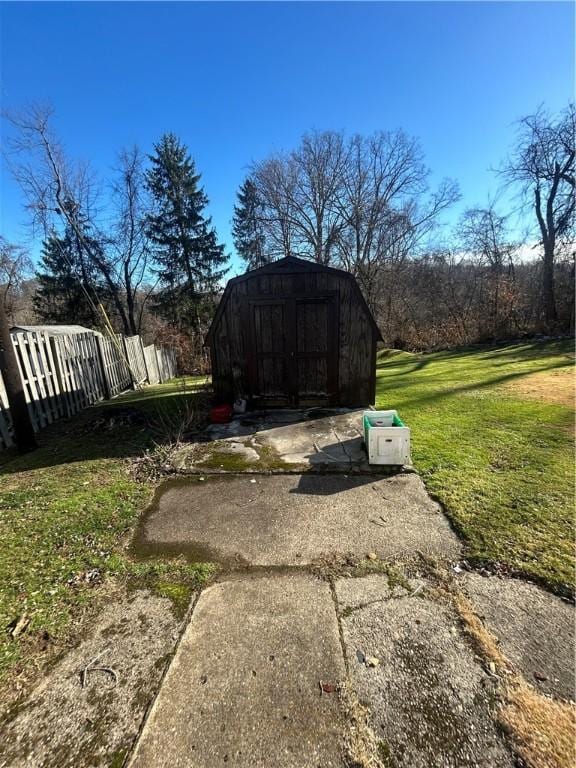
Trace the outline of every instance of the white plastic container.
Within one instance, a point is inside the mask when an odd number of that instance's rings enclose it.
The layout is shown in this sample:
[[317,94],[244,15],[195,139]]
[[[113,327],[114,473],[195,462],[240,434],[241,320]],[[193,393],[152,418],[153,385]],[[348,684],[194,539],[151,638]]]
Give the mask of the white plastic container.
[[363,421],[364,439],[368,456],[369,464],[382,465],[393,465],[400,466],[411,463],[410,452],[410,429],[404,425],[396,410],[379,411],[373,410],[363,411]]

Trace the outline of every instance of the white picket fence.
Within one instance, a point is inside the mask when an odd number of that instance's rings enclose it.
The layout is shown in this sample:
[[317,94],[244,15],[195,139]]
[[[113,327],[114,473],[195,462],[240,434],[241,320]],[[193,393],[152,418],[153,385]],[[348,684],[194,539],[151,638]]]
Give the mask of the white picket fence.
[[[39,330],[12,332],[12,339],[34,429],[38,431],[59,418],[72,416],[84,408],[100,400],[114,397],[124,391],[145,385],[161,383],[177,376],[175,351],[167,347],[143,346],[140,336],[109,338],[92,332],[54,334]],[[0,373],[0,451],[13,445],[11,420],[4,383]]]

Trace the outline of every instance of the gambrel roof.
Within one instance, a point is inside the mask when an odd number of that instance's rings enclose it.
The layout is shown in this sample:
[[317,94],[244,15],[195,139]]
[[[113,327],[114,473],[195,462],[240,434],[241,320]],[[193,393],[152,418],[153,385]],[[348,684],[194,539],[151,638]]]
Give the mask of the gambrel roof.
[[224,311],[226,303],[234,286],[247,280],[260,276],[286,274],[312,273],[317,272],[333,274],[350,281],[360,303],[363,307],[377,340],[382,342],[382,336],[357,282],[353,275],[349,272],[312,261],[292,256],[288,256],[247,272],[228,281],[205,339],[205,345],[210,343],[214,330],[217,326]]

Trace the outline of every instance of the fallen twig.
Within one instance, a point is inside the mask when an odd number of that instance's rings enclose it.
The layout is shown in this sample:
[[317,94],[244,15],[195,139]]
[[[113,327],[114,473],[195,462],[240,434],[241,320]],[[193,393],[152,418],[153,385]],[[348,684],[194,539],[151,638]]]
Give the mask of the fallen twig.
[[11,636],[15,639],[26,630],[31,620],[29,615],[25,613],[17,619],[12,627],[10,631]]

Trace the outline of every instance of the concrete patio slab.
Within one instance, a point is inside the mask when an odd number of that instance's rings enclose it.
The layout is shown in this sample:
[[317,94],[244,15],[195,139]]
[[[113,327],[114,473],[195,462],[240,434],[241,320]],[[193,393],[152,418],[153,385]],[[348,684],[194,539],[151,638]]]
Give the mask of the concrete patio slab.
[[[343,766],[342,741],[345,726],[334,686],[344,678],[345,672],[334,605],[328,584],[309,576],[291,575],[240,579],[216,584],[203,592],[150,714],[130,764],[131,768],[218,768],[228,764],[240,768],[331,768]],[[320,680],[329,685],[330,693],[320,693]]]
[[498,637],[503,652],[524,676],[526,680],[546,693],[570,700],[576,699],[576,677],[574,652],[575,638],[575,615],[574,606],[532,584],[516,579],[485,577],[472,573],[467,573],[459,578],[460,585],[469,596],[478,614],[490,631]]
[[373,552],[380,558],[414,554],[417,550],[447,558],[458,558],[460,545],[438,505],[430,499],[420,478],[414,474],[404,474],[383,478],[360,476],[306,474],[302,475],[213,476],[203,479],[171,481],[162,486],[152,506],[143,519],[132,546],[135,554],[184,554],[198,561],[220,562],[229,565],[276,566],[309,564],[326,556],[351,553],[361,557]]
[[[309,409],[311,410],[269,411],[236,416],[229,424],[209,426],[203,436],[207,439],[182,446],[173,457],[174,464],[179,471],[212,470],[220,471],[277,469],[309,471],[382,473],[382,467],[369,465],[363,445],[362,422],[363,409]],[[231,459],[230,454],[242,458],[241,464]]]
[[355,410],[296,423],[283,425],[267,430],[262,429],[256,434],[262,445],[269,446],[285,463],[298,465],[307,464],[315,468],[327,466],[345,469],[353,467],[368,469],[367,454],[363,448],[362,421],[362,410]]
[[[385,598],[386,588],[384,577],[371,577],[341,580],[336,583],[336,593],[342,617],[343,636],[352,679],[360,700],[369,707],[371,724],[384,765],[412,768],[511,768],[515,763],[495,723],[491,709],[494,696],[493,682],[476,659],[471,648],[462,635],[458,618],[448,605],[424,597],[419,593],[413,596]],[[342,611],[341,599],[349,609]]]

